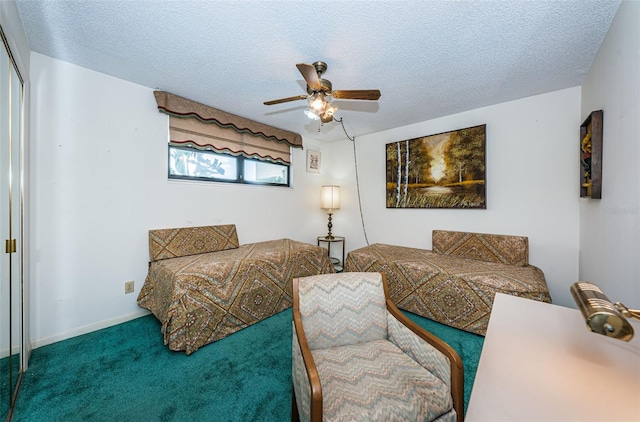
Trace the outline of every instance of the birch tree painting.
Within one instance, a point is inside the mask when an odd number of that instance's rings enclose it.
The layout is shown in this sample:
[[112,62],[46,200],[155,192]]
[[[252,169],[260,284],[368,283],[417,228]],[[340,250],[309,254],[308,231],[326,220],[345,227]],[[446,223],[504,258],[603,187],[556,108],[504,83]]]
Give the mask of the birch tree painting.
[[386,144],[386,208],[486,208],[485,187],[485,162],[486,124],[474,127]]

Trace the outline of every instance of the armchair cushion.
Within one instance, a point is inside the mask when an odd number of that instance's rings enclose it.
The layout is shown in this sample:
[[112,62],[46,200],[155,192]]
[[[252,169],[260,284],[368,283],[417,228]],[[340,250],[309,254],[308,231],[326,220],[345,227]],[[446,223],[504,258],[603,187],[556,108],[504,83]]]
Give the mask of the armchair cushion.
[[312,351],[319,377],[322,381],[323,401],[323,419],[336,422],[359,421],[391,421],[395,420],[410,421],[433,421],[446,414],[445,420],[455,420],[456,416],[455,412],[450,412],[452,408],[451,392],[446,384],[421,366],[391,342],[386,340],[377,340],[368,342]]

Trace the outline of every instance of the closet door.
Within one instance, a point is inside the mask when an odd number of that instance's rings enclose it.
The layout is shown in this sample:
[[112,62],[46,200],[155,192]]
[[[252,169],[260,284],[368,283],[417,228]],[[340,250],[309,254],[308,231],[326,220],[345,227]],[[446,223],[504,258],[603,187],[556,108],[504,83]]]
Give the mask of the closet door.
[[22,137],[23,83],[6,49],[0,47],[0,381],[2,385],[0,393],[0,418],[11,413],[21,375],[22,314],[22,247],[21,243],[22,211]]
[[5,243],[5,254],[8,261],[11,297],[11,322],[10,340],[11,360],[10,373],[12,393],[12,405],[15,401],[22,371],[21,363],[22,343],[22,291],[22,244],[21,240],[22,214],[22,138],[21,134],[22,126],[22,109],[23,85],[13,64],[10,68],[10,139],[8,152],[10,159],[8,183],[9,187],[8,200],[9,218],[7,222],[9,229],[9,234]]
[[[12,313],[11,304],[12,292],[8,256],[0,249],[0,373],[2,388],[0,395],[0,418],[8,413],[13,392],[13,377],[12,370],[13,362],[11,350]],[[8,188],[9,166],[10,122],[10,75],[10,61],[5,48],[0,48],[0,189],[0,243],[0,247],[4,247],[4,239],[7,239],[9,227],[8,222],[8,212],[9,208],[8,201]]]

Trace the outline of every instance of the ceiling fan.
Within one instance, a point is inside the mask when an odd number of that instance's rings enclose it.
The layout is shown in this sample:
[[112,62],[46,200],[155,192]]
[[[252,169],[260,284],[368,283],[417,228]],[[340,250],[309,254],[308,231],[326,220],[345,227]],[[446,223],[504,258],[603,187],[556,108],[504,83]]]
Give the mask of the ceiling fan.
[[327,69],[327,64],[321,61],[318,61],[312,64],[299,63],[296,66],[304,78],[307,84],[307,95],[301,95],[263,102],[266,106],[299,100],[308,100],[310,109],[305,111],[308,117],[315,119],[320,119],[322,123],[327,123],[333,120],[333,116],[338,109],[337,107],[331,105],[331,98],[338,99],[363,100],[378,100],[381,95],[380,90],[332,90],[332,84],[329,80],[320,78]]

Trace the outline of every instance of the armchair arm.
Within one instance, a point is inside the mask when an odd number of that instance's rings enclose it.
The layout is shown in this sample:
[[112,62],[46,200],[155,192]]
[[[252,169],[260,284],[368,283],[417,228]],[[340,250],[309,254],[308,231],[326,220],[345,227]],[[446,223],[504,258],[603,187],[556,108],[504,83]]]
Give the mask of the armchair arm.
[[[442,380],[449,385],[453,400],[453,406],[457,416],[457,422],[463,422],[464,416],[464,369],[462,360],[457,352],[449,345],[431,333],[425,330],[402,313],[389,298],[385,276],[382,273],[389,321],[389,336],[391,341],[404,350],[419,363],[438,377],[449,375],[449,379]],[[435,357],[433,351],[425,353],[425,349],[420,347],[420,339],[430,345],[442,355]],[[443,357],[448,359],[448,371],[444,371],[442,365],[435,363]],[[426,359],[420,357],[426,354],[430,354],[433,359],[428,359],[432,362],[427,364]],[[400,340],[398,334],[406,339]]]
[[[317,369],[303,329],[302,320],[299,309],[298,296],[297,292],[298,286],[298,280],[294,278],[293,285],[294,292],[293,317],[293,385],[294,393],[298,398],[302,400],[302,408],[304,420],[308,420],[314,422],[318,422],[322,421],[322,389]],[[303,387],[304,382],[308,384]]]

